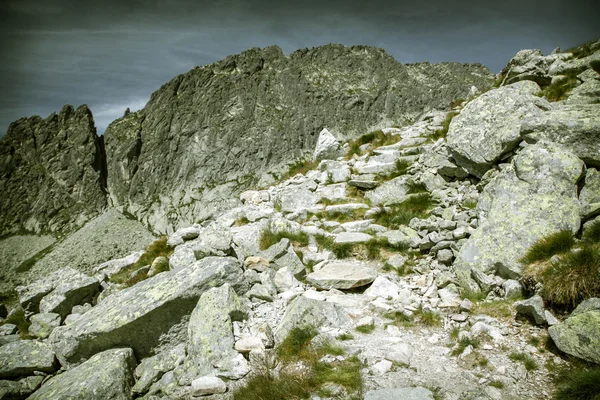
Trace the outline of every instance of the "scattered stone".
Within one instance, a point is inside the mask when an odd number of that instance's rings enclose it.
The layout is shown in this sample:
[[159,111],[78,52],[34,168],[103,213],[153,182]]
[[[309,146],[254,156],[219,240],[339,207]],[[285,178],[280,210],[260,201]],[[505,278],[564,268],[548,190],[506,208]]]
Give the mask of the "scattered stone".
[[562,351],[566,353],[585,360],[596,363],[600,363],[600,335],[598,329],[600,325],[600,310],[596,309],[587,310],[583,309],[573,313],[563,322],[548,328],[550,336],[558,348]]
[[342,232],[337,234],[335,238],[335,244],[356,244],[369,242],[372,238],[372,236],[364,233],[358,232]]
[[265,349],[265,346],[262,340],[259,337],[252,336],[248,337],[245,337],[235,342],[235,349],[241,353],[248,353],[252,351],[261,351]]
[[382,276],[378,276],[373,282],[369,288],[363,293],[370,298],[375,298],[380,297],[386,299],[391,299],[396,300],[399,296],[399,289],[397,285],[390,281],[386,278]]
[[4,336],[11,335],[17,333],[18,329],[17,325],[9,323],[0,326],[0,336]]
[[225,393],[227,389],[226,383],[218,377],[210,376],[205,376],[195,379],[192,383],[192,394],[195,396],[204,396],[208,395]]
[[334,135],[325,128],[320,132],[317,142],[313,155],[313,160],[334,160],[343,155],[343,150],[340,144]]
[[8,378],[11,379],[25,376],[32,375],[37,371],[48,373],[56,372],[57,366],[55,355],[50,346],[41,342],[29,340],[23,340],[6,344],[0,347],[0,379]]
[[517,298],[522,296],[523,290],[521,283],[519,281],[512,279],[508,279],[501,285],[505,292],[504,297],[505,298]]
[[388,373],[391,369],[393,365],[394,364],[390,361],[384,359],[378,362],[371,367],[371,370],[377,374],[382,375]]
[[174,369],[179,365],[183,363],[186,357],[185,343],[182,344],[157,354],[157,355],[144,359],[135,369],[135,373],[136,382],[132,389],[133,395],[141,395],[147,392],[153,384],[159,380],[164,374]]
[[364,400],[390,400],[394,399],[403,400],[434,400],[433,393],[429,390],[422,387],[415,387],[413,388],[399,388],[385,389],[371,390],[366,392]]
[[44,376],[29,376],[18,381],[0,380],[0,399],[5,400],[22,399],[26,398],[39,388],[44,379]]
[[262,272],[269,268],[269,261],[261,257],[257,256],[251,256],[246,258],[244,262],[244,267],[247,269],[252,269],[258,272]]

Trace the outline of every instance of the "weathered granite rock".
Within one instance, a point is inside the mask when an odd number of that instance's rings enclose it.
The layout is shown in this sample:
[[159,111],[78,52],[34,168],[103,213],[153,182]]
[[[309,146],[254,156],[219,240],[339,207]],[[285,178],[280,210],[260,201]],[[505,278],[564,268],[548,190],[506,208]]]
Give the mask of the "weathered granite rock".
[[581,215],[582,219],[587,219],[600,214],[600,173],[595,168],[589,168],[586,172],[585,183],[579,195],[579,199],[581,204]]
[[41,313],[33,315],[30,319],[31,324],[28,330],[29,334],[30,334],[41,339],[47,338],[56,327],[60,326],[61,320],[61,315],[54,313]]
[[230,285],[226,284],[220,287],[211,289],[202,294],[191,316],[188,328],[188,350],[189,360],[197,368],[201,375],[215,374],[228,376],[234,370],[231,361],[238,355],[234,348],[235,342],[233,334],[232,322],[247,318],[247,309]]
[[539,116],[543,114],[543,110],[548,110],[552,107],[548,102],[536,96],[541,88],[533,81],[522,81],[513,84],[488,91],[476,99],[467,104],[460,114],[452,119],[447,136],[447,146],[456,163],[464,168],[470,173],[480,178],[500,159],[502,155],[514,149],[521,140],[521,123],[524,118]]
[[86,359],[99,352],[118,345],[131,347],[140,358],[149,356],[162,334],[166,333],[172,326],[179,323],[184,316],[190,315],[203,292],[214,286],[229,283],[235,287],[244,279],[239,262],[232,258],[207,257],[195,263],[187,269],[162,273],[151,279],[143,281],[127,289],[112,295],[83,315],[71,325],[57,328],[52,333],[49,339],[62,365],[69,367]]
[[281,211],[289,213],[294,212],[299,209],[303,209],[314,207],[320,199],[318,195],[304,186],[298,185],[299,186],[294,185],[285,188],[277,195],[276,200],[281,206]]
[[400,203],[406,199],[408,190],[407,183],[411,178],[408,176],[400,176],[384,183],[375,189],[366,193],[365,196],[373,205],[391,205]]
[[519,260],[534,242],[545,236],[566,228],[575,233],[580,227],[579,203],[576,197],[577,183],[583,172],[584,165],[582,161],[559,145],[547,142],[540,142],[536,145],[528,146],[515,156],[511,164],[501,171],[485,188],[479,200],[477,208],[481,225],[466,242],[454,263],[455,270],[463,281],[469,279],[470,268],[474,267],[487,273],[496,272],[508,278],[520,277],[521,266]]
[[521,301],[515,303],[515,307],[518,315],[522,315],[526,317],[534,320],[537,325],[543,325],[547,323],[544,310],[544,302],[541,296],[536,295],[528,299]]
[[325,128],[319,133],[316,146],[313,155],[313,160],[334,160],[343,155],[343,150],[340,144],[334,135]]
[[20,338],[18,334],[9,334],[7,335],[0,335],[0,347],[5,345],[6,344],[16,342],[20,340]]
[[167,372],[172,370],[176,367],[184,362],[186,355],[185,345],[184,343],[151,357],[145,359],[135,368],[135,374],[136,382],[132,389],[132,393],[135,395],[141,395],[145,393],[150,389],[151,385],[157,381]]
[[548,111],[530,115],[524,118],[521,125],[520,133],[529,141],[535,141],[544,139],[561,144],[564,148],[573,153],[581,159],[589,166],[600,168],[600,105],[596,104],[588,105],[565,105],[554,108]]
[[125,257],[104,262],[94,269],[95,272],[106,277],[110,278],[114,275],[117,274],[129,266],[130,266],[137,262],[146,251],[141,250],[133,253]]
[[4,380],[0,380],[0,400],[18,400],[26,398],[39,388],[44,378],[43,376],[29,376],[18,381]]
[[43,230],[56,232],[65,229],[75,229],[101,212],[106,206],[106,169],[103,158],[103,138],[97,136],[91,111],[84,104],[75,110],[72,106],[66,104],[58,115],[54,113],[44,119],[38,116],[20,119],[9,126],[7,134],[0,141],[0,190],[3,194],[0,204],[0,235],[25,229],[37,233]]
[[18,378],[23,376],[32,375],[36,371],[51,373],[57,369],[56,357],[51,347],[44,343],[38,341],[26,340],[6,344],[0,348],[0,379],[9,378]]
[[338,244],[356,244],[369,242],[373,237],[369,234],[358,232],[341,232],[335,236],[334,242]]
[[215,394],[226,393],[227,387],[224,381],[217,377],[211,376],[205,376],[195,379],[192,383],[192,394],[195,396],[203,396]]
[[327,327],[339,328],[351,324],[351,321],[347,314],[342,307],[334,303],[311,299],[304,296],[297,296],[288,306],[280,324],[276,329],[275,336],[279,343],[286,338],[290,331],[294,328],[311,326],[320,328]]
[[73,307],[79,305],[90,302],[94,295],[98,293],[99,287],[99,282],[95,279],[86,275],[70,269],[64,270],[64,269],[57,272],[60,277],[60,283],[48,294],[41,299],[39,306],[40,312],[45,313],[57,313],[63,318],[70,314]]
[[550,336],[558,348],[562,351],[566,353],[591,362],[600,363],[600,332],[598,328],[600,325],[600,309],[594,306],[586,310],[587,306],[574,313],[562,323],[547,328]]
[[196,68],[173,79],[154,93],[144,109],[127,115],[111,124],[105,134],[110,200],[114,206],[124,206],[141,221],[159,232],[168,232],[206,218],[217,208],[225,208],[238,201],[234,197],[246,188],[273,181],[268,171],[282,172],[293,160],[311,157],[321,130],[326,126],[333,132],[343,133],[345,138],[358,136],[374,129],[416,117],[425,107],[440,108],[457,98],[466,97],[472,84],[482,89],[491,86],[494,77],[484,66],[454,63],[402,65],[380,49],[358,46],[328,45],[316,48],[299,50],[286,57],[278,47],[254,48],[207,66]]
[[600,298],[589,298],[580,303],[576,308],[571,314],[570,316],[573,317],[586,312],[591,311],[600,311]]
[[374,281],[378,274],[374,269],[350,262],[332,262],[315,272],[308,274],[306,278],[307,282],[313,285],[319,289],[350,289],[366,285]]
[[389,299],[396,300],[399,296],[399,287],[394,283],[382,276],[378,276],[373,282],[372,284],[364,293],[367,297],[374,298],[380,297],[385,299]]
[[168,258],[164,256],[161,256],[154,259],[149,270],[147,274],[148,277],[152,277],[160,273],[165,272],[169,270],[169,258]]
[[76,399],[103,400],[107,399],[122,400],[131,399],[131,389],[134,383],[133,372],[136,365],[136,361],[133,350],[126,348],[119,348],[105,351],[96,355],[79,366],[52,378],[47,382],[28,399],[32,400],[59,399]]
[[403,400],[433,400],[434,398],[433,393],[429,390],[422,387],[413,387],[409,388],[403,388],[381,389],[367,391],[364,400],[390,400],[394,399]]

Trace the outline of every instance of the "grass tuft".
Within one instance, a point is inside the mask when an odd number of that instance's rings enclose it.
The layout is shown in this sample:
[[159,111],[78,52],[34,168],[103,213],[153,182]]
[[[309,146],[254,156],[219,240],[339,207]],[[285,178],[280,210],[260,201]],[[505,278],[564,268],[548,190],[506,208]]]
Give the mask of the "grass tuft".
[[249,224],[250,222],[246,216],[239,218],[234,222],[234,226],[239,227],[239,226],[243,226]]
[[145,248],[145,252],[137,262],[114,275],[110,279],[111,281],[118,284],[123,284],[127,287],[133,286],[134,284],[147,278],[147,274],[137,274],[132,280],[130,277],[132,273],[146,266],[150,266],[156,257],[163,256],[168,258],[173,254],[174,248],[167,245],[167,237],[163,236]]
[[475,350],[476,349],[480,347],[480,342],[478,338],[474,337],[468,337],[466,336],[464,337],[458,341],[457,345],[452,351],[450,354],[453,356],[456,356],[461,355],[468,346],[472,346]]
[[343,341],[347,341],[355,339],[354,338],[354,336],[352,334],[348,333],[343,333],[336,337],[336,339]]
[[0,326],[7,324],[11,324],[16,325],[19,332],[20,338],[24,340],[33,339],[34,337],[29,334],[29,329],[31,322],[27,320],[24,310],[19,306],[14,312],[1,322],[0,321]]
[[569,371],[556,377],[557,389],[553,399],[560,400],[600,400],[600,368],[584,368]]
[[319,162],[310,160],[300,160],[291,165],[286,173],[282,176],[281,180],[284,181],[293,177],[299,174],[305,175],[309,171],[317,168]]
[[[390,229],[397,229],[403,225],[408,225],[413,218],[426,219],[432,207],[436,204],[429,193],[419,193],[410,196],[400,204],[382,208],[380,212],[374,215],[375,223],[388,227]],[[387,207],[390,211],[385,211]]]
[[355,330],[360,333],[367,334],[368,334],[374,331],[375,327],[375,325],[373,324],[368,324],[366,325],[361,325],[356,327]]
[[445,119],[442,124],[442,128],[439,129],[434,132],[429,138],[434,141],[436,141],[441,138],[446,138],[449,128],[449,126],[452,120],[455,116],[459,115],[459,113],[457,112],[452,111],[447,114]]
[[595,221],[585,230],[583,237],[584,240],[589,243],[600,243],[600,219],[599,219]]
[[490,386],[494,387],[498,389],[502,389],[506,386],[505,385],[502,381],[496,380],[492,380],[491,382],[490,380],[489,386]]
[[365,144],[370,143],[373,148],[390,145],[396,143],[401,140],[401,135],[388,135],[384,134],[381,130],[378,130],[361,136],[358,138],[349,142],[349,148],[346,158],[350,159],[354,154],[361,155],[360,147]]
[[311,341],[318,333],[317,329],[311,325],[307,327],[297,327],[292,329],[288,335],[276,349],[277,354],[281,360],[288,361],[298,357],[305,351],[306,351]]
[[261,232],[259,240],[259,246],[260,250],[265,250],[275,244],[279,243],[283,238],[287,238],[293,244],[301,246],[308,246],[309,238],[307,234],[302,232],[297,233],[287,232],[282,232],[274,233],[271,229],[267,228]]
[[516,361],[521,362],[522,362],[524,366],[527,371],[532,371],[537,369],[538,367],[537,363],[532,357],[525,353],[521,352],[513,352],[509,354],[509,359],[516,362]]
[[575,243],[575,241],[570,231],[566,230],[563,230],[545,237],[541,239],[533,245],[521,259],[520,261],[525,264],[531,264],[535,262],[548,260],[553,256],[557,254],[562,254],[572,249]]

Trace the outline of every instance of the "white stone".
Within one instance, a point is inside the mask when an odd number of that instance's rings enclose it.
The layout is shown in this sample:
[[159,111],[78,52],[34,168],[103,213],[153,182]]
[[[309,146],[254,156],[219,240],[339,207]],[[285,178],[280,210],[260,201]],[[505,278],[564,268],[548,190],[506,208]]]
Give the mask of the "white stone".
[[374,298],[381,297],[385,299],[390,299],[395,300],[399,297],[398,291],[399,289],[397,285],[382,276],[378,276],[372,284],[364,293],[367,297]]
[[245,337],[239,340],[235,344],[235,349],[241,353],[248,353],[254,350],[261,351],[265,349],[265,346],[263,342],[260,338],[253,336]]
[[203,396],[208,395],[226,393],[227,387],[224,381],[217,377],[211,376],[203,376],[205,377],[198,378],[192,381],[192,394],[195,396]]
[[371,369],[374,373],[376,373],[380,375],[382,375],[390,371],[393,365],[394,364],[390,361],[386,360],[382,360],[372,366]]

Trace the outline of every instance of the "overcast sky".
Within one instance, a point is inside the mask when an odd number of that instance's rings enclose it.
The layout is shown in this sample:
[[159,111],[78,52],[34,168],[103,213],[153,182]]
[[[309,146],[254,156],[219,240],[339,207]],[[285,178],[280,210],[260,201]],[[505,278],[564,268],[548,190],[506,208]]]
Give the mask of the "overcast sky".
[[127,107],[136,110],[143,107],[152,92],[175,76],[196,66],[208,64],[251,47],[265,47],[276,43],[287,55],[296,49],[333,43],[370,45],[383,48],[402,63],[429,61],[481,62],[497,73],[520,48],[538,48],[547,53],[557,46],[565,48],[600,37],[600,7],[597,0],[528,0],[464,1],[432,0],[384,1],[378,0],[320,1],[218,0],[207,1],[171,0],[0,0],[0,136],[4,135],[9,123],[23,116],[40,115],[44,117],[68,104],[88,104],[92,110],[100,135],[111,121],[121,116]]

